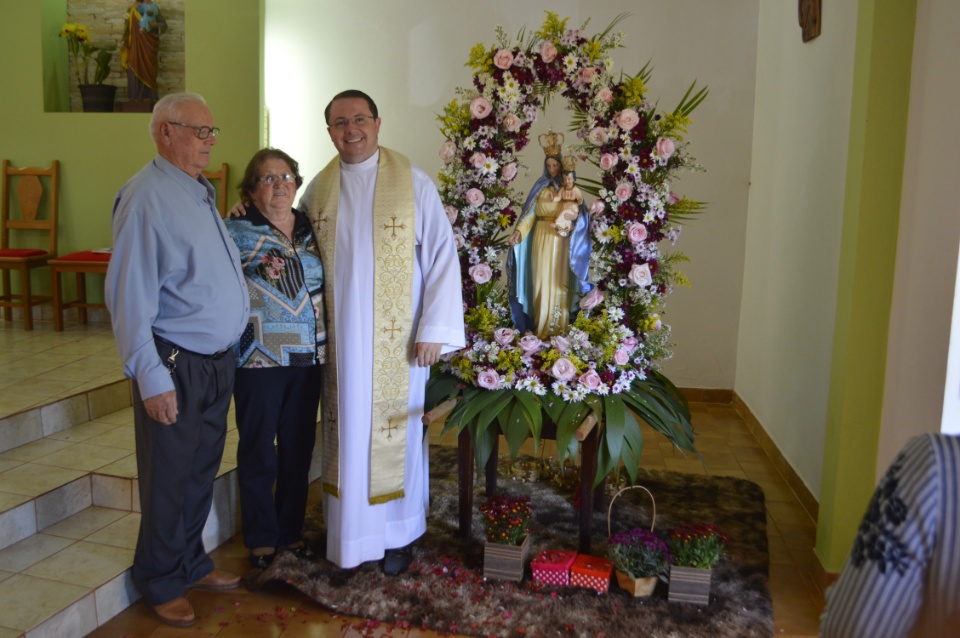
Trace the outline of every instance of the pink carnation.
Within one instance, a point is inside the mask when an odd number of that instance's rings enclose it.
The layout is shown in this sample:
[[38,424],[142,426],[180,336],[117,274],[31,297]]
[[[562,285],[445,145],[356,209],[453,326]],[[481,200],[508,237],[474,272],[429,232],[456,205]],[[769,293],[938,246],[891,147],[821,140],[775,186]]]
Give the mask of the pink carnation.
[[600,156],[600,161],[599,165],[601,170],[608,171],[614,167],[617,163],[618,159],[617,155],[612,153],[605,153]]
[[476,207],[481,205],[484,203],[485,199],[483,192],[475,188],[471,188],[465,193],[465,198],[470,205]]
[[517,333],[515,330],[508,328],[501,328],[494,331],[494,340],[501,346],[509,345],[514,339]]
[[486,165],[487,159],[484,153],[480,152],[476,152],[471,155],[469,160],[471,165],[475,168],[479,169],[484,167]]
[[602,87],[598,93],[597,96],[602,102],[607,103],[611,102],[613,98],[613,93],[609,87]]
[[544,344],[536,335],[528,334],[521,338],[519,344],[525,355],[531,355],[541,350]]
[[500,382],[500,375],[494,370],[489,368],[479,373],[477,381],[478,385],[484,389],[495,390],[499,388]]
[[544,41],[541,46],[540,51],[540,56],[544,63],[549,64],[556,58],[557,54],[556,46],[551,41]]
[[579,300],[579,307],[585,310],[589,310],[595,307],[604,300],[604,294],[595,287]]
[[625,182],[620,182],[616,187],[615,191],[615,195],[619,201],[626,201],[631,197],[633,193],[633,189],[631,185]]
[[576,368],[567,358],[560,358],[555,362],[551,368],[550,373],[555,379],[562,381],[568,381],[572,379],[576,376]]
[[493,62],[496,67],[505,70],[509,69],[513,62],[514,58],[512,52],[508,49],[503,48],[498,50],[494,56]]
[[656,149],[657,155],[665,159],[669,159],[675,151],[675,146],[674,141],[670,138],[658,138],[656,145]]
[[631,353],[635,350],[639,343],[636,337],[632,336],[624,338],[621,342],[621,346],[629,353]]
[[617,124],[625,131],[629,131],[636,127],[640,120],[639,116],[635,110],[631,109],[625,109],[619,113],[616,118]]
[[647,229],[642,223],[632,222],[627,227],[627,237],[629,241],[635,244],[644,241],[647,237]]
[[621,366],[626,365],[629,361],[630,355],[625,349],[621,348],[615,351],[613,356],[613,360],[616,365]]
[[473,281],[478,284],[482,284],[490,281],[492,274],[492,269],[487,263],[482,263],[470,267],[468,272]]
[[492,111],[492,105],[484,96],[478,96],[472,100],[470,107],[471,113],[475,119],[485,119]]
[[517,173],[517,164],[514,162],[512,162],[503,167],[502,172],[502,177],[505,182],[509,182],[513,180]]
[[509,132],[515,132],[519,130],[522,124],[521,119],[513,113],[508,113],[503,118],[502,123],[505,130]]
[[595,127],[588,133],[588,140],[595,145],[600,145],[606,143],[608,140],[608,135],[606,129],[602,127]]
[[632,267],[628,277],[634,284],[640,287],[648,287],[652,282],[652,277],[649,265],[645,263],[643,264],[634,264]]
[[602,380],[596,370],[592,368],[579,377],[580,384],[590,391],[596,391],[602,384]]

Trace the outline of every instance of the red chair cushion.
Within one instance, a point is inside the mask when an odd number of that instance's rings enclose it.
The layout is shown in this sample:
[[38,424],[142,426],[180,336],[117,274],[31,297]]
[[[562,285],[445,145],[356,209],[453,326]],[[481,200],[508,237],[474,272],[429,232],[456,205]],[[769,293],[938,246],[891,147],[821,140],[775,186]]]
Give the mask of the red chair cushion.
[[94,261],[107,262],[110,260],[111,254],[91,251],[80,251],[61,256],[57,258],[57,261]]
[[45,255],[47,251],[40,249],[16,249],[8,248],[6,249],[0,249],[0,257],[5,257],[22,258]]

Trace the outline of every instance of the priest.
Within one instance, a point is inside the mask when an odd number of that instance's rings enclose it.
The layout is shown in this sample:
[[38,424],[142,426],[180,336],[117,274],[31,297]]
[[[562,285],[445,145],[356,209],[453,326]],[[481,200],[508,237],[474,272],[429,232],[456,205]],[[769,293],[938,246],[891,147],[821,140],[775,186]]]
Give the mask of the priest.
[[327,558],[344,569],[381,558],[385,575],[404,573],[412,560],[412,543],[425,532],[428,501],[428,441],[421,423],[429,370],[442,354],[465,346],[460,266],[452,232],[436,188],[428,176],[401,154],[377,144],[381,122],[375,102],[362,91],[350,90],[337,94],[324,110],[328,131],[338,154],[308,186],[303,196],[315,229],[327,277],[325,283],[330,361],[325,372],[322,406],[324,510],[327,530]]

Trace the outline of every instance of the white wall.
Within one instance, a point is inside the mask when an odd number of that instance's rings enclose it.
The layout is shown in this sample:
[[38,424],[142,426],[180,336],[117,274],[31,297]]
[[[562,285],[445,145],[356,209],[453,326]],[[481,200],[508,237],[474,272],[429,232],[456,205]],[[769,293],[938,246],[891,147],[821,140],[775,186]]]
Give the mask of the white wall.
[[[877,466],[878,475],[883,472],[906,441],[913,435],[942,429],[960,433],[960,380],[955,373],[948,385],[946,379],[960,235],[960,164],[956,159],[960,141],[960,66],[957,62],[960,57],[960,6],[953,0],[918,0],[906,152],[881,432]],[[953,330],[949,361],[955,370],[960,366],[960,328]]]
[[[694,114],[688,138],[706,173],[686,175],[675,190],[709,203],[709,214],[687,226],[677,247],[693,259],[684,269],[694,288],[678,290],[669,301],[666,319],[673,327],[677,354],[664,368],[674,382],[685,387],[733,388],[736,362],[753,118],[759,0],[707,2],[700,0],[519,1],[411,0],[404,1],[368,0],[360,5],[332,0],[267,0],[265,70],[271,144],[284,149],[300,161],[308,179],[336,153],[326,133],[322,112],[330,97],[344,88],[360,88],[376,99],[383,120],[380,142],[404,152],[430,174],[437,175],[441,163],[436,153],[442,141],[434,118],[455,96],[454,88],[468,85],[472,76],[464,64],[475,43],[494,44],[496,27],[501,24],[512,39],[521,29],[536,30],[543,23],[546,9],[571,18],[570,25],[576,27],[587,17],[593,18],[585,33],[598,34],[618,13],[632,13],[617,28],[627,33],[625,48],[613,54],[617,66],[633,75],[650,59],[655,69],[648,96],[663,108],[673,108],[693,79],[710,86],[710,97]],[[568,115],[557,100],[537,124],[567,129]],[[526,179],[532,183],[541,170],[542,152],[533,142],[524,155],[531,170]]]
[[808,43],[802,43],[795,2],[763,2],[760,8],[757,77],[751,181],[735,388],[814,495],[819,495],[838,278],[840,240],[848,143],[856,20],[856,2],[823,2],[822,35]]

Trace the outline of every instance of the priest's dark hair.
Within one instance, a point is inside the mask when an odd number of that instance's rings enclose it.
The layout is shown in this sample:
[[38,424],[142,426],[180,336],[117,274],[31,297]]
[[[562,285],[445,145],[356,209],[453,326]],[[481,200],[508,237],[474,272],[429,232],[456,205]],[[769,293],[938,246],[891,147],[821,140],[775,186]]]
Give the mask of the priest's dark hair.
[[252,202],[251,193],[256,190],[260,177],[260,171],[264,163],[270,159],[277,159],[286,163],[294,175],[296,188],[299,188],[303,183],[303,179],[299,171],[299,163],[281,149],[268,147],[258,150],[247,165],[243,179],[237,187],[242,201],[246,203]]
[[364,99],[367,103],[371,111],[372,117],[379,118],[377,106],[371,97],[362,91],[354,89],[350,89],[341,92],[334,96],[325,108],[324,112],[325,120],[328,126],[330,125],[330,114],[333,102],[339,99],[356,98]]

